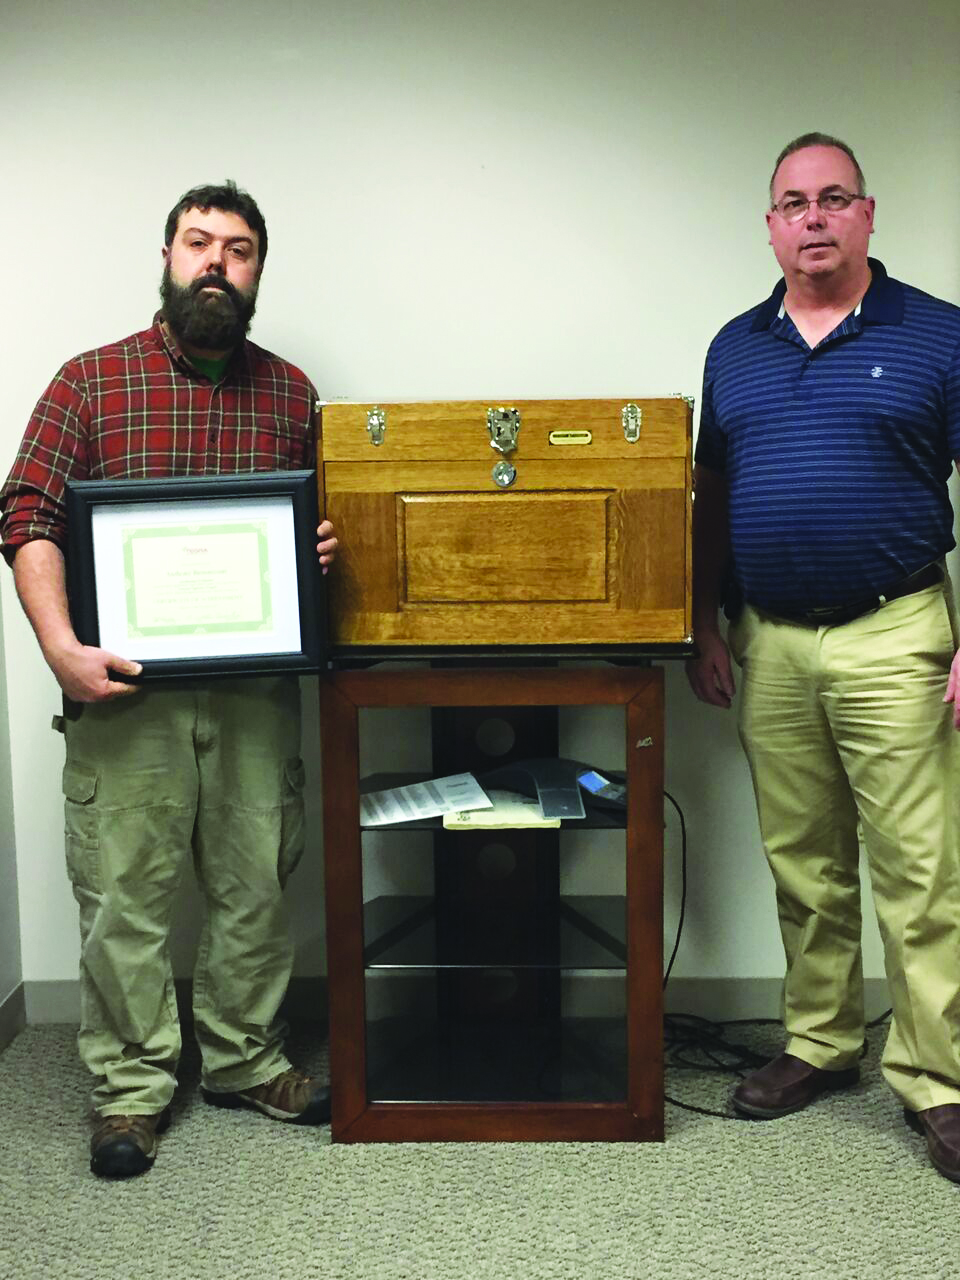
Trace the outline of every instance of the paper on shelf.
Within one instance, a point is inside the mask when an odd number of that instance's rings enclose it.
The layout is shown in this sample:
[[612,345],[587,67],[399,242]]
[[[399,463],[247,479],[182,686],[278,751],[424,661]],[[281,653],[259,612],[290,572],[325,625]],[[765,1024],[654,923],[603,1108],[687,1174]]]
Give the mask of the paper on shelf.
[[492,803],[471,773],[463,773],[365,794],[360,797],[361,824],[365,828],[438,816],[453,811],[467,811],[490,807]]
[[493,807],[470,811],[461,810],[444,814],[443,826],[450,829],[481,828],[498,828],[502,829],[530,827],[547,828],[560,828],[561,819],[544,817],[539,800],[514,792],[492,789],[487,792]]

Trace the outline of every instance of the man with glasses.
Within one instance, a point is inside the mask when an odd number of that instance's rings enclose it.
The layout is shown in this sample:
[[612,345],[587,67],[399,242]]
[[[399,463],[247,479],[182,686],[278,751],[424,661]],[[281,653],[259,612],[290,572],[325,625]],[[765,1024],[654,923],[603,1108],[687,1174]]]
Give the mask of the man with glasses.
[[[947,485],[952,459],[960,458],[960,309],[893,279],[867,251],[875,207],[850,147],[816,132],[789,143],[774,165],[766,223],[783,278],[768,299],[722,328],[707,355],[695,474],[694,621],[699,657],[687,666],[694,693],[712,706],[730,707],[735,690],[730,653],[741,667],[740,732],[753,775],[763,842],[775,880],[787,969],[784,998],[787,1051],[740,1082],[732,1101],[741,1114],[765,1120],[797,1111],[824,1093],[856,1084],[864,1030],[858,859],[861,832],[883,939],[893,1018],[881,1066],[940,1174],[960,1182],[960,877],[951,772],[958,748],[951,721],[960,726],[958,631],[942,558],[954,545]],[[730,648],[717,626],[725,579]]]

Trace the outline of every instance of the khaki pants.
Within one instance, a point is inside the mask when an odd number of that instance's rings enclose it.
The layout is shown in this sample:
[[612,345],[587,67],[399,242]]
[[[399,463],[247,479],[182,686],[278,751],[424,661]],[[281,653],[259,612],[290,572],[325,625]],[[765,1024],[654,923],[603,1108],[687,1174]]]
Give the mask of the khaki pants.
[[762,838],[774,879],[787,967],[783,1002],[788,1052],[818,1067],[840,1069],[856,1063],[864,1035],[858,824],[863,835],[894,1015],[881,1066],[887,1080],[911,1110],[960,1101],[960,869],[955,808],[958,739],[942,696],[957,643],[948,588],[934,587],[896,601],[843,626],[816,628],[777,621],[748,607],[730,632],[731,648],[743,671],[739,728],[754,780]]
[[78,719],[67,721],[64,775],[67,866],[80,909],[81,1058],[97,1080],[92,1103],[101,1114],[156,1113],[170,1102],[181,1044],[169,950],[169,934],[176,890],[191,855],[206,907],[193,984],[195,1030],[202,1054],[204,1085],[224,1092],[260,1084],[288,1066],[281,1048],[285,1028],[276,1016],[293,964],[281,893],[303,849],[303,768],[300,759],[299,692],[295,678],[210,681],[205,687],[148,688],[125,699],[84,707]]

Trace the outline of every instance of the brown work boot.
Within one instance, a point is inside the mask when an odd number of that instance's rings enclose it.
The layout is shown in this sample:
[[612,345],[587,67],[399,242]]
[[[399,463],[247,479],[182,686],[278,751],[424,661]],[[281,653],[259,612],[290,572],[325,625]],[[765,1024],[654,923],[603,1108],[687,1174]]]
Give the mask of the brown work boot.
[[203,1088],[202,1092],[206,1101],[216,1106],[227,1108],[253,1108],[274,1119],[301,1125],[319,1125],[329,1122],[331,1113],[330,1089],[312,1077],[290,1067],[267,1082],[242,1091],[218,1092]]
[[766,1119],[776,1118],[802,1109],[824,1092],[842,1089],[856,1084],[859,1079],[859,1067],[837,1070],[818,1069],[792,1054],[784,1053],[745,1078],[733,1093],[732,1102],[735,1109],[751,1118]]
[[91,1171],[98,1176],[117,1179],[133,1177],[148,1171],[152,1167],[157,1151],[157,1135],[165,1131],[170,1122],[170,1111],[168,1107],[161,1112],[152,1114],[95,1116],[95,1127],[91,1140]]
[[942,1176],[955,1182],[960,1182],[960,1104],[944,1104],[916,1112],[905,1109],[904,1116],[911,1128],[925,1136],[930,1160],[934,1167]]

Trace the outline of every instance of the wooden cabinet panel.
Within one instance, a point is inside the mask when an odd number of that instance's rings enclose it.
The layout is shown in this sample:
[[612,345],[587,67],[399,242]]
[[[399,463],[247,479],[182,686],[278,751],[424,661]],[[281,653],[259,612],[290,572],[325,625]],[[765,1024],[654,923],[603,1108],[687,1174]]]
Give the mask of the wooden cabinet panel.
[[552,493],[403,495],[400,499],[403,559],[406,571],[403,603],[602,601],[607,597],[607,493]]

